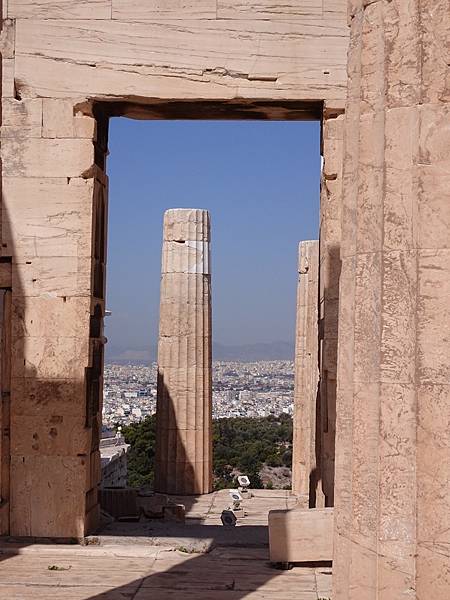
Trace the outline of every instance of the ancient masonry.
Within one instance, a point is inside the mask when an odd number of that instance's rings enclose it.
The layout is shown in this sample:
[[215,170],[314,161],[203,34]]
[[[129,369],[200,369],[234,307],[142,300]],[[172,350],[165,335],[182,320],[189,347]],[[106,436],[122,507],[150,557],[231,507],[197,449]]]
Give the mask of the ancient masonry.
[[296,340],[295,359],[294,430],[292,469],[292,491],[299,497],[299,501],[303,507],[319,507],[324,505],[316,452],[316,414],[318,398],[319,373],[318,362],[318,297],[319,241],[304,241],[299,243]]
[[[450,0],[257,0],[187,0],[183,2],[131,0],[95,0],[89,1],[3,0],[0,48],[2,60],[0,306],[1,318],[0,533],[17,536],[82,537],[98,525],[99,435],[101,425],[106,259],[108,122],[110,117],[158,118],[319,119],[322,125],[323,170],[321,184],[318,313],[319,402],[316,406],[316,459],[327,508],[307,509],[310,524],[333,512],[334,529],[333,600],[447,600],[450,583],[450,404],[448,399],[450,342]],[[299,508],[277,535],[287,536],[305,516]],[[186,458],[188,443],[171,455],[160,446],[159,459]],[[206,454],[188,454],[193,471],[211,457]],[[305,547],[300,525],[294,533],[296,547]],[[198,489],[209,490],[207,477]]]
[[351,43],[348,59],[349,80],[345,140],[339,311],[339,339],[335,498],[334,587],[333,600],[390,600],[409,596],[416,599],[446,600],[450,589],[450,220],[450,6],[448,1],[410,0],[369,2],[360,0],[350,2]]
[[172,209],[165,212],[164,219],[158,360],[157,418],[157,442],[155,466],[155,489],[160,492],[186,495],[212,492],[212,365],[211,342],[211,284],[210,261],[210,219],[207,211],[195,209]]

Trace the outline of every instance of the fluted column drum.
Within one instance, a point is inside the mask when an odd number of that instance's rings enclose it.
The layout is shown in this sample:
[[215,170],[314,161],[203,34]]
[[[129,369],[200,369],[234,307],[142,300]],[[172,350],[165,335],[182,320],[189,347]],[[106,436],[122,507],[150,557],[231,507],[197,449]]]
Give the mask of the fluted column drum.
[[210,224],[209,214],[206,210],[194,209],[172,209],[165,212],[164,221],[160,307],[160,321],[158,353],[157,428],[157,440],[155,474],[155,491],[183,495],[208,493],[212,491],[212,381],[211,324]]

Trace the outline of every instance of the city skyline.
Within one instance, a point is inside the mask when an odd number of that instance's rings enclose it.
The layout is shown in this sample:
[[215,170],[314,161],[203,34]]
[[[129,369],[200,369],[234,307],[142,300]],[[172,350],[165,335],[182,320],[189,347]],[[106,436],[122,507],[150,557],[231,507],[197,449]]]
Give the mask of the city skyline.
[[317,237],[320,169],[319,124],[290,122],[137,122],[125,119],[113,119],[111,123],[108,166],[110,182],[109,231],[107,285],[107,307],[113,313],[106,321],[107,357],[127,353],[133,356],[155,358],[154,349],[158,334],[160,261],[163,212],[168,208],[193,206],[209,209],[212,221],[213,337],[216,346],[233,347],[265,343],[292,344],[294,339],[297,259],[297,245],[300,240]]

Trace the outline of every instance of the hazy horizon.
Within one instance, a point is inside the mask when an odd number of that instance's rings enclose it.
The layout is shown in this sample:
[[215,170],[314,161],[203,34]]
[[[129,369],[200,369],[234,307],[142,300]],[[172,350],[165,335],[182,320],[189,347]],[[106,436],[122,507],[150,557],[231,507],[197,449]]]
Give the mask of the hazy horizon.
[[206,208],[210,211],[212,227],[212,271],[213,337],[216,344],[227,346],[282,343],[294,344],[298,241],[318,238],[320,162],[320,128],[318,122],[142,121],[115,118],[111,120],[108,165],[110,184],[108,244],[107,307],[113,314],[106,319],[107,355],[115,348],[149,351],[156,346],[158,331],[160,264],[163,214],[166,209],[180,207]]

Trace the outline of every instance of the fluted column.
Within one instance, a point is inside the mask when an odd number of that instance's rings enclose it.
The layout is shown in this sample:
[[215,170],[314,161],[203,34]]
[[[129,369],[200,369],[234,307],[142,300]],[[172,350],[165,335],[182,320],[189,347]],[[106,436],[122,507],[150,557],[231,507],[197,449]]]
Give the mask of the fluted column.
[[160,309],[160,323],[158,353],[157,433],[155,475],[155,490],[171,494],[199,494],[212,492],[212,407],[211,306],[210,243],[210,225],[208,212],[200,209],[172,209],[165,212],[164,223]]
[[450,370],[450,107],[449,49],[450,15],[447,2],[432,0],[351,0],[350,5],[351,32],[342,226],[339,333],[334,563],[333,568],[333,600],[448,600],[450,587],[450,411],[449,392]]
[[[292,476],[292,490],[299,498],[300,505],[304,507],[324,505],[318,485],[320,478],[317,468],[316,453],[316,409],[319,377],[318,362],[318,279],[319,241],[304,241],[299,243],[298,272],[297,311],[295,362],[295,379],[294,402]],[[315,498],[318,491],[319,498]]]

